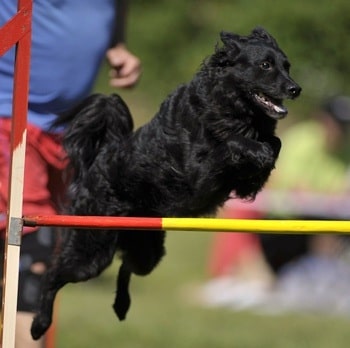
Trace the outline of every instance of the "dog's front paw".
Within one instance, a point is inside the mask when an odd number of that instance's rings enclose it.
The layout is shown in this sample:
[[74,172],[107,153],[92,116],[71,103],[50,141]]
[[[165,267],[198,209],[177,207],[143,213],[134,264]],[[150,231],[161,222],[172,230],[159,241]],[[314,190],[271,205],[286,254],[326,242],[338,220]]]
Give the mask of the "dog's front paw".
[[274,153],[274,156],[276,160],[278,156],[282,145],[281,142],[281,141],[278,137],[274,136],[272,136],[268,141]]
[[39,338],[43,336],[50,326],[52,321],[51,318],[39,315],[36,315],[33,320],[31,327],[31,335],[34,340],[38,340]]
[[252,168],[249,174],[253,176],[259,175],[260,172],[268,169],[272,170],[274,168],[275,162],[277,158],[275,154],[275,150],[269,142],[262,142],[264,143],[259,143],[259,147],[253,150],[248,151],[249,157],[249,161]]

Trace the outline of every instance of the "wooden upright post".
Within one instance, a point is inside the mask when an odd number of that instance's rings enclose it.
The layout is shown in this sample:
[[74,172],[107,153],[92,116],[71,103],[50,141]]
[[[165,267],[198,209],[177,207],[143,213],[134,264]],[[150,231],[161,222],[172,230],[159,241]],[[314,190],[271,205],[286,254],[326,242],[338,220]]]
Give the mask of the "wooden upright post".
[[16,312],[17,306],[19,262],[22,227],[22,209],[26,135],[28,101],[31,34],[32,0],[18,0],[18,11],[16,15],[0,29],[0,56],[15,44],[16,46],[15,73],[14,80],[12,125],[11,146],[11,157],[9,178],[8,209],[8,216],[6,232],[4,264],[3,293],[2,302],[2,323],[1,340],[3,348],[15,348],[15,342]]

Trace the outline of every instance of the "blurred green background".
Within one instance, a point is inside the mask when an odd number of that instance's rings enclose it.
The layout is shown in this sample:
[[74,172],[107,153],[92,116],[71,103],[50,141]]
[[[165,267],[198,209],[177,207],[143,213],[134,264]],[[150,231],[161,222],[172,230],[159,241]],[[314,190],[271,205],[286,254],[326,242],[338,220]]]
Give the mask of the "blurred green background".
[[[144,73],[141,82],[133,92],[121,92],[132,108],[134,117],[142,123],[152,117],[162,100],[179,84],[190,80],[204,58],[212,53],[215,45],[219,42],[219,31],[224,30],[246,35],[257,25],[263,26],[276,38],[280,46],[286,53],[292,65],[291,76],[304,88],[301,97],[295,102],[287,102],[290,110],[295,112],[286,123],[293,118],[306,117],[308,113],[322,98],[336,94],[350,94],[350,66],[349,62],[350,52],[349,38],[350,34],[350,2],[345,0],[295,0],[291,1],[225,0],[179,0],[175,1],[163,0],[144,1],[136,0],[131,1],[127,40],[129,48],[142,59]],[[110,92],[105,82],[106,70],[103,70],[96,89],[105,92]]]
[[[301,98],[287,104],[290,110],[289,117],[281,122],[281,127],[309,116],[310,111],[324,97],[335,94],[350,94],[350,67],[348,63],[350,55],[350,2],[346,0],[300,0],[286,1],[228,0],[224,1],[192,0],[159,0],[147,1],[135,0],[131,2],[128,28],[128,47],[143,60],[143,78],[134,90],[120,92],[129,105],[137,125],[141,125],[153,116],[162,100],[179,84],[190,80],[204,58],[213,52],[221,30],[231,31],[246,35],[257,25],[265,27],[277,40],[292,64],[291,75],[303,88]],[[313,348],[348,347],[350,339],[350,321],[346,318],[335,318],[324,316],[287,315],[267,316],[246,312],[234,312],[228,309],[206,309],[198,307],[191,300],[192,286],[205,281],[207,254],[212,235],[208,233],[168,232],[167,245],[167,255],[159,266],[151,275],[144,278],[134,277],[131,287],[133,303],[126,322],[119,323],[111,308],[114,296],[118,261],[99,278],[85,283],[69,285],[59,295],[57,348],[69,347],[168,348],[230,348]],[[96,91],[111,93],[107,80],[108,67],[103,66],[96,87]]]

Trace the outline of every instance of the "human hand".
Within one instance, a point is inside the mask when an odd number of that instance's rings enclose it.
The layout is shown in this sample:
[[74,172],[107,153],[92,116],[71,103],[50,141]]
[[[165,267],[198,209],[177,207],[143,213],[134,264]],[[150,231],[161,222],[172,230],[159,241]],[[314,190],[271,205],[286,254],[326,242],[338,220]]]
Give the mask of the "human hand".
[[110,79],[110,86],[117,88],[126,88],[133,87],[138,81],[141,75],[141,63],[138,57],[137,57],[128,51],[124,44],[119,44],[114,47],[108,50],[106,54],[107,59],[111,67],[109,75]]

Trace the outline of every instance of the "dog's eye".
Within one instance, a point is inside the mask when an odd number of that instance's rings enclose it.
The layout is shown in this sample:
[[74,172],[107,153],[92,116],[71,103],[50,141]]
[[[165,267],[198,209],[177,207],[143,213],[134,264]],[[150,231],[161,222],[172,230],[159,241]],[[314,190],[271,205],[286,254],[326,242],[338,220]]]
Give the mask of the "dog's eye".
[[267,61],[265,61],[261,63],[260,66],[263,70],[270,70],[272,67],[271,63]]

